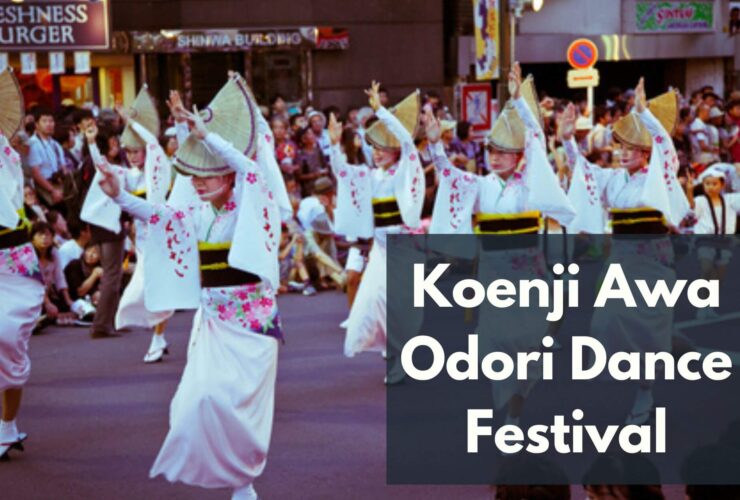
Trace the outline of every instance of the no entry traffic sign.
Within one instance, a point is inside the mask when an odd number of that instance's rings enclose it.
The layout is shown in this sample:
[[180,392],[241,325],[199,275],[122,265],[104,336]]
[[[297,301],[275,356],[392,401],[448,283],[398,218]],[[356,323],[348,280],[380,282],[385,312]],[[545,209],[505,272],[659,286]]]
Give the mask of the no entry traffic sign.
[[571,43],[567,51],[567,59],[571,66],[576,69],[588,69],[594,66],[598,58],[598,49],[595,43],[588,39],[582,38]]

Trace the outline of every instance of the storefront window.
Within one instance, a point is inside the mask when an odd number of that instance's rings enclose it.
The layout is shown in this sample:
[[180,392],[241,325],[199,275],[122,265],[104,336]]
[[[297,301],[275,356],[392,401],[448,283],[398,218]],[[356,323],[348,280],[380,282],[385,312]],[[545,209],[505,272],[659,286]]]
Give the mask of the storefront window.
[[27,111],[37,106],[41,106],[50,108],[54,108],[53,85],[53,76],[45,69],[39,69],[37,73],[33,75],[23,75],[18,72],[17,73]]
[[88,106],[94,102],[93,77],[86,75],[61,75],[59,78],[60,94],[62,103],[67,103],[70,101],[77,107]]

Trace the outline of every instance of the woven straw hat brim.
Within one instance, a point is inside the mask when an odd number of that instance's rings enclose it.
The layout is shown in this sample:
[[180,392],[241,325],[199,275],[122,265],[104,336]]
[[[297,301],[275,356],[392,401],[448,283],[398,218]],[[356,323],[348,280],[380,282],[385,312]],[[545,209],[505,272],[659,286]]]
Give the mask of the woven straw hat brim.
[[[652,136],[639,118],[635,113],[631,113],[616,122],[613,127],[613,133],[615,138],[619,143],[631,147],[644,150],[650,150],[652,147]],[[679,108],[679,97],[675,90],[671,90],[648,101],[648,108],[663,126],[669,135],[672,135],[677,124]]]
[[[144,85],[138,94],[130,111],[131,118],[144,127],[156,137],[160,137],[160,121],[159,116],[154,99],[149,93],[147,85]],[[126,149],[142,149],[146,147],[146,143],[133,129],[129,124],[127,124],[121,137],[121,146]]]
[[[214,98],[208,107],[200,112],[209,131],[217,134],[247,156],[252,158],[256,152],[257,138],[256,113],[260,112],[253,100],[250,89],[244,79],[238,76],[230,79]],[[221,158],[212,153],[204,143],[191,135],[179,148],[175,157],[175,168],[181,173],[201,177],[223,175],[233,171]]]
[[[420,126],[421,100],[419,90],[416,90],[400,102],[395,106],[389,110],[403,125],[412,137],[416,137]],[[375,121],[368,129],[366,133],[366,140],[373,146],[383,150],[395,151],[400,149],[400,143],[398,140],[381,121]]]
[[22,125],[25,112],[23,97],[17,78],[11,68],[6,68],[0,75],[0,130],[5,134],[8,139],[12,138]]
[[[514,107],[512,102],[507,102],[504,108],[495,121],[487,138],[487,144],[502,152],[518,153],[524,150],[526,134],[526,129],[523,121]],[[543,117],[539,107],[536,89],[534,83],[533,77],[530,75],[522,82],[521,93],[537,120],[541,127],[543,126]]]

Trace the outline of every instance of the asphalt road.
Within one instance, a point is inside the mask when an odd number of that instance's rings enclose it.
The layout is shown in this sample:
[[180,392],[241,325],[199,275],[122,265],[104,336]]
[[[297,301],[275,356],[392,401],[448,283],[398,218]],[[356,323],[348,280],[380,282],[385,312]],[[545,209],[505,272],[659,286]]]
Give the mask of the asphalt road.
[[[172,348],[165,362],[146,366],[141,360],[150,340],[150,333],[139,329],[125,334],[122,338],[91,340],[84,328],[51,328],[31,340],[32,376],[27,388],[19,421],[21,429],[30,434],[25,453],[14,453],[12,461],[0,463],[0,497],[12,499],[229,499],[230,490],[208,490],[149,479],[147,474],[167,431],[169,404],[183,370],[191,313],[178,313],[168,326],[167,336]],[[384,364],[379,355],[366,354],[349,360],[342,355],[344,332],[337,326],[346,315],[345,296],[326,292],[313,297],[281,296],[280,307],[288,342],[281,348],[277,384],[276,416],[266,472],[254,484],[262,499],[492,499],[488,487],[390,486],[385,485],[385,411]],[[574,488],[574,498],[586,498],[581,488]],[[669,498],[680,498],[677,487],[671,489]]]

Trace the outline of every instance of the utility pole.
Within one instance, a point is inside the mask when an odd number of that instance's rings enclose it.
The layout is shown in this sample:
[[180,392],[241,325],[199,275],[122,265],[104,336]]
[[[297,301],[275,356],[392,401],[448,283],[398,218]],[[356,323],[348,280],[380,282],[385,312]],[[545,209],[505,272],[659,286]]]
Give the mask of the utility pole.
[[500,58],[499,71],[500,69],[500,75],[497,87],[497,96],[501,110],[503,105],[509,98],[508,87],[508,74],[515,60],[515,42],[516,20],[515,11],[511,3],[518,0],[500,0],[500,14],[499,18],[500,48],[499,52]]

